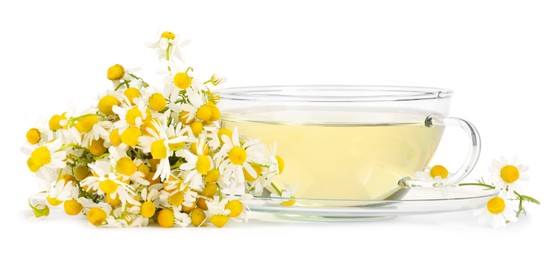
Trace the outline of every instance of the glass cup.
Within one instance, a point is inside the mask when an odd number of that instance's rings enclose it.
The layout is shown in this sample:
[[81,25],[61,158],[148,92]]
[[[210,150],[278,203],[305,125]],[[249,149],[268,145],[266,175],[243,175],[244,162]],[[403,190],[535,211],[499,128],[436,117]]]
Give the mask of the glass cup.
[[[277,154],[281,156],[286,164],[284,170],[274,181],[278,186],[289,185],[296,188],[295,198],[339,200],[382,200],[390,197],[403,188],[416,186],[429,187],[436,185],[446,186],[456,184],[468,175],[476,164],[480,151],[480,137],[475,127],[469,122],[459,118],[447,117],[452,94],[451,90],[432,88],[393,86],[344,86],[314,85],[310,86],[270,86],[226,88],[219,91],[222,114],[222,126],[231,129],[237,127],[240,133],[259,140],[270,146],[277,143]],[[438,146],[446,126],[457,126],[462,128],[470,138],[469,153],[460,169],[437,182],[427,178],[417,178],[417,172],[429,172],[428,165]]]

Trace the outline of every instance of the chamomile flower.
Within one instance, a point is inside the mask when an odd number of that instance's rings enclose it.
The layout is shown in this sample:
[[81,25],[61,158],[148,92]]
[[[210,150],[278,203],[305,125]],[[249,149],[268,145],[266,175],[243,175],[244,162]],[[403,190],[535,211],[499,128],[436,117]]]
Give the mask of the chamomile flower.
[[144,174],[138,168],[138,163],[130,158],[127,154],[127,149],[122,146],[117,147],[111,146],[109,149],[109,158],[111,165],[119,175],[117,176],[123,180],[131,180],[140,183],[144,185],[149,185],[149,182],[144,179]]
[[117,173],[112,169],[111,164],[108,160],[97,160],[96,162],[88,165],[92,169],[93,175],[88,177],[81,182],[81,186],[87,186],[89,190],[97,191],[97,194],[101,195],[108,196],[112,199],[116,199],[118,197],[123,207],[128,203],[133,205],[137,205],[140,203],[134,199],[132,195],[134,192],[130,185],[123,182],[117,177]]
[[480,224],[484,224],[488,222],[495,228],[503,227],[509,222],[514,222],[517,218],[514,211],[514,205],[512,205],[511,201],[505,197],[500,196],[496,196],[488,200],[486,206],[476,211],[475,214],[480,217],[479,220]]
[[231,140],[227,135],[222,135],[224,143],[218,153],[216,153],[215,158],[219,165],[219,170],[222,174],[224,184],[228,185],[232,182],[242,183],[245,181],[244,170],[251,177],[255,179],[259,177],[258,173],[251,164],[252,163],[258,164],[265,161],[266,158],[263,151],[266,147],[256,139],[248,140],[243,143],[240,142],[238,130],[235,127]]
[[157,170],[153,178],[155,179],[159,177],[164,181],[168,179],[171,173],[171,169],[169,161],[169,157],[172,156],[173,152],[170,148],[171,145],[175,145],[184,142],[188,140],[188,136],[180,136],[169,138],[167,135],[166,127],[158,121],[151,121],[156,130],[148,129],[152,136],[144,136],[140,137],[140,144],[142,147],[144,152],[151,153],[152,158],[159,160],[159,165],[158,163]]
[[433,185],[434,186],[439,186],[442,184],[443,180],[447,178],[449,176],[449,172],[448,171],[444,166],[440,165],[434,165],[436,166],[429,167],[425,170],[423,171],[419,171],[416,173],[416,177],[421,179]]
[[177,60],[184,62],[184,58],[180,47],[184,47],[190,43],[190,40],[181,40],[179,36],[169,31],[164,31],[159,33],[158,40],[154,42],[146,43],[146,46],[150,48],[155,49],[157,56],[160,61],[173,62]]
[[298,184],[294,186],[289,185],[285,185],[285,188],[281,191],[281,195],[278,195],[274,193],[271,194],[272,197],[278,197],[284,199],[280,203],[281,206],[288,207],[293,205],[296,203],[295,196],[296,192],[298,188],[299,184]]
[[131,104],[128,99],[123,99],[126,101],[120,106],[113,106],[114,113],[118,115],[119,120],[114,123],[114,127],[120,129],[126,129],[132,126],[137,127],[141,127],[143,123],[152,119],[152,114],[141,98],[135,98],[135,105]]
[[50,205],[55,206],[59,205],[66,200],[72,198],[77,198],[78,190],[73,181],[68,181],[67,183],[64,179],[60,179],[62,180],[57,181],[55,185],[51,188],[47,194],[46,200],[48,201]]
[[525,181],[529,179],[525,174],[528,169],[528,167],[522,164],[517,164],[516,161],[517,159],[515,155],[510,161],[503,157],[498,160],[493,160],[489,170],[492,174],[490,179],[497,189],[509,192],[515,191],[519,191],[518,183],[521,181]]
[[217,227],[222,227],[228,222],[231,211],[230,209],[226,209],[226,206],[229,201],[225,199],[224,200],[218,201],[210,201],[206,202],[208,209],[209,221]]
[[36,147],[32,149],[24,147],[22,150],[30,156],[27,161],[28,168],[33,172],[40,174],[49,174],[55,171],[55,170],[64,168],[66,165],[65,161],[67,152],[63,150],[61,145],[63,143],[60,139],[56,139],[53,141],[47,143],[41,146]]

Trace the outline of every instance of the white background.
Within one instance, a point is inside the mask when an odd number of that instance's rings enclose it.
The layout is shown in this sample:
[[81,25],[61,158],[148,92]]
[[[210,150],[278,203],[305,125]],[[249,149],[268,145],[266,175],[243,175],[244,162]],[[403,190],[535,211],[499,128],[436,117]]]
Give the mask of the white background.
[[[2,131],[0,175],[0,238],[0,255],[14,253],[23,256],[90,259],[155,256],[166,259],[181,258],[299,258],[298,254],[344,258],[356,256],[367,259],[379,257],[478,258],[550,255],[556,242],[551,242],[558,231],[556,193],[558,133],[557,120],[558,102],[555,94],[559,84],[559,7],[551,1],[316,1],[222,1],[171,2],[160,1],[143,4],[138,1],[52,1],[17,1],[0,3],[0,42]],[[25,131],[38,120],[63,111],[73,104],[90,105],[99,94],[112,86],[105,78],[107,67],[117,62],[130,67],[141,67],[146,79],[156,79],[153,53],[142,44],[155,39],[158,29],[171,30],[193,41],[186,51],[189,64],[195,67],[195,74],[203,78],[215,73],[227,76],[229,86],[271,84],[370,84],[415,85],[455,89],[451,115],[469,119],[478,126],[483,138],[483,152],[473,177],[487,176],[488,163],[495,157],[517,154],[521,162],[530,166],[530,181],[523,191],[543,201],[543,206],[528,208],[528,216],[500,231],[480,226],[470,212],[399,218],[389,221],[362,223],[273,223],[255,220],[245,224],[232,224],[223,229],[210,228],[198,229],[95,229],[84,220],[67,217],[61,212],[52,213],[59,216],[37,221],[29,216],[26,200],[37,188],[19,150],[25,139]],[[439,151],[450,158],[459,157],[462,146],[448,147]],[[542,237],[551,233],[552,239]]]

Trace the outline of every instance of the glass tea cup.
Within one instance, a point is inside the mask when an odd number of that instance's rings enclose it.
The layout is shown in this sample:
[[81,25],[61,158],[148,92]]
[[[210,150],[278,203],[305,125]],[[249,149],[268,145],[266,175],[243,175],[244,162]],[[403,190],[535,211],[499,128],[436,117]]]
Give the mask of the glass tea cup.
[[285,165],[284,171],[273,182],[279,186],[288,185],[296,188],[295,198],[326,200],[383,200],[392,196],[403,188],[417,186],[430,187],[436,184],[431,180],[416,177],[418,172],[428,171],[428,165],[438,146],[446,126],[459,126],[469,135],[470,145],[468,154],[462,166],[435,185],[443,186],[453,185],[464,179],[475,166],[480,152],[480,137],[475,127],[464,119],[448,117],[452,91],[445,89],[396,86],[348,86],[314,85],[310,86],[270,86],[226,88],[219,91],[223,127],[231,129],[237,128],[240,133],[260,140],[269,147],[277,143],[277,154],[283,158]]

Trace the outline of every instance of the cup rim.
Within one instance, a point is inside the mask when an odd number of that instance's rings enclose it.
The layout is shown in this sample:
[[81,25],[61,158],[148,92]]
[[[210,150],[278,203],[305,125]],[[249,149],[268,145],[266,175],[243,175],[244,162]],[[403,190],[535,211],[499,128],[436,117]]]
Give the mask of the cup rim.
[[223,88],[216,91],[221,100],[250,101],[296,102],[389,102],[449,99],[453,94],[453,90],[439,88],[410,86],[372,85],[263,85],[259,86],[244,86]]

